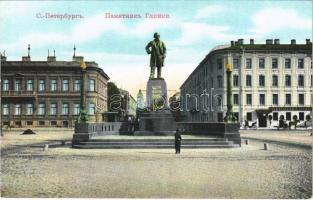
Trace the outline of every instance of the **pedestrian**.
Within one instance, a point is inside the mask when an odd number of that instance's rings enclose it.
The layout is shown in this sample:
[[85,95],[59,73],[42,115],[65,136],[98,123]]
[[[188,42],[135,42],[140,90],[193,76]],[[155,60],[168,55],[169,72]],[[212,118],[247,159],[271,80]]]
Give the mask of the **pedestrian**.
[[181,140],[182,140],[179,129],[177,129],[175,135],[175,148],[176,154],[180,154],[181,144]]

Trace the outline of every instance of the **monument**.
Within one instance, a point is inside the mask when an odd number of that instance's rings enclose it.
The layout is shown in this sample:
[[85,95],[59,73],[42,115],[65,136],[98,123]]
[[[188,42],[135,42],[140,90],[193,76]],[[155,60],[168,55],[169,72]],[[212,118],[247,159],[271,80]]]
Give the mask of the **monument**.
[[[135,135],[174,135],[176,126],[175,123],[174,118],[168,106],[167,92],[167,88],[166,81],[161,77],[162,68],[164,65],[164,61],[166,57],[166,46],[164,42],[160,40],[160,33],[154,33],[154,40],[149,42],[146,47],[147,54],[150,54],[150,74],[146,89],[146,107],[147,112],[143,113],[140,119],[139,124],[139,131],[135,131]],[[157,75],[155,78],[155,72],[157,68]]]

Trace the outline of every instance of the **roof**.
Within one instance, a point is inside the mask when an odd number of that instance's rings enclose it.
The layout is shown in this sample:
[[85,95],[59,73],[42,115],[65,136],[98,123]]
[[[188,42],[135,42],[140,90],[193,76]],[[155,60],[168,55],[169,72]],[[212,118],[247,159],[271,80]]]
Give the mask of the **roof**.
[[292,51],[306,52],[312,54],[312,43],[308,44],[239,44],[231,46],[232,45],[219,45],[214,47],[198,65],[188,77],[180,87],[181,89],[184,85],[197,70],[203,64],[207,61],[212,54],[220,53],[225,52],[240,52],[243,50],[246,52],[250,51],[254,52],[257,51],[270,52],[268,51],[281,52],[294,52]]
[[[82,63],[75,61],[2,61],[1,63],[4,71],[7,68],[24,68],[22,69],[29,68],[50,68],[48,69],[55,68],[75,69],[80,69],[80,64]],[[99,72],[101,74],[108,80],[110,79],[108,75],[104,72],[102,68],[100,68],[96,62],[92,61],[86,61],[87,69],[85,70],[95,70]]]

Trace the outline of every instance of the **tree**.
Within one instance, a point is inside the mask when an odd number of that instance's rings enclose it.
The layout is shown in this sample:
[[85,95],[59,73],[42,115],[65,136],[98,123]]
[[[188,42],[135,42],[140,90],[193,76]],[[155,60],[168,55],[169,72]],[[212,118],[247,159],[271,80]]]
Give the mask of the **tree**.
[[113,111],[110,105],[111,105],[111,101],[112,101],[111,97],[114,95],[120,95],[120,92],[118,88],[114,82],[108,82],[108,86],[107,84],[108,90],[108,111]]

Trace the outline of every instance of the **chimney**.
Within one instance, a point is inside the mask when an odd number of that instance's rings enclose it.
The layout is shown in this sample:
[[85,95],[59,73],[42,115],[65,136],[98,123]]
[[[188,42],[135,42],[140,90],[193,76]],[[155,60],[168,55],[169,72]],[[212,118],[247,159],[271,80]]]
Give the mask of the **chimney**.
[[306,39],[306,44],[309,45],[311,44],[310,39]]
[[254,45],[254,39],[250,39],[250,45]]
[[24,56],[22,57],[22,61],[31,61],[30,52],[30,44],[28,44],[28,56]]
[[74,46],[73,51],[74,49],[73,60],[71,61],[78,62],[83,62],[84,61],[84,57],[82,56],[76,56],[76,48],[74,43]]
[[49,51],[48,49],[48,54],[47,61],[50,62],[55,62],[56,60],[55,51],[54,49],[54,53],[53,56],[50,56]]
[[231,47],[235,46],[234,45],[234,41],[231,41]]
[[274,42],[275,46],[276,45],[280,44],[280,39],[275,39]]
[[273,44],[273,40],[271,39],[267,39],[266,41],[266,45],[272,45]]
[[243,45],[244,43],[244,39],[238,39],[238,45]]
[[291,40],[291,45],[296,45],[296,40],[294,39]]
[[1,61],[5,62],[7,57],[5,55],[5,50],[2,55],[1,53]]

